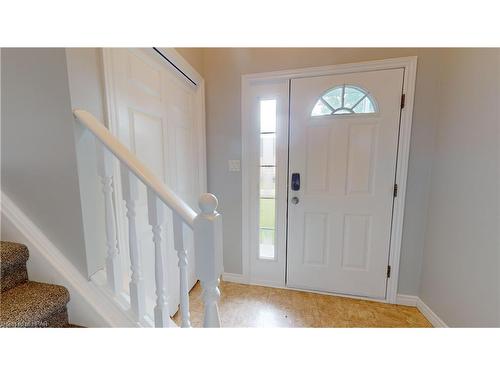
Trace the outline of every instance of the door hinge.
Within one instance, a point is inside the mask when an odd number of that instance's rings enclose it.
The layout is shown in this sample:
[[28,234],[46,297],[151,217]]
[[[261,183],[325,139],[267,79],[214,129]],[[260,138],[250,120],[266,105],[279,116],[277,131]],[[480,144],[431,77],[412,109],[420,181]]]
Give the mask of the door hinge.
[[405,107],[405,94],[402,94],[401,97],[401,107],[400,107],[401,109]]
[[387,278],[390,278],[391,274],[391,267],[389,264],[387,267]]
[[396,184],[394,184],[393,196],[396,197],[397,197],[398,193],[398,185]]

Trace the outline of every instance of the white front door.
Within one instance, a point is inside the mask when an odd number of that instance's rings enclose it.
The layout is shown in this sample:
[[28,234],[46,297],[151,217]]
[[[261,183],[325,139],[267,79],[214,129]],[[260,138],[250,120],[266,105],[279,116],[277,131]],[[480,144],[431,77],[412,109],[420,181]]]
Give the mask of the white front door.
[[390,69],[377,71],[292,79],[290,93],[289,176],[288,207],[287,285],[298,288],[384,299],[386,295],[387,272],[389,252],[402,88],[404,69]]
[[[205,140],[200,138],[200,113],[203,107],[195,88],[151,51],[136,49],[108,49],[106,53],[108,82],[112,83],[110,90],[114,99],[114,125],[112,129],[123,143],[127,146],[162,180],[193,208],[197,210],[197,199],[204,188],[202,165],[199,161],[199,153],[204,149],[199,145]],[[145,186],[139,182],[140,187],[136,213],[138,225],[139,247],[147,292],[147,313],[152,317],[155,302],[154,253],[151,227],[148,222],[147,194]],[[170,209],[166,208],[167,218],[164,228],[163,241],[167,255],[169,303],[171,315],[176,311],[179,300],[179,281],[176,252],[173,248],[172,217]],[[189,280],[191,287],[195,282],[193,240],[191,231],[185,230],[185,242],[188,254]],[[120,250],[128,251],[126,231],[127,223],[124,216],[125,210],[117,189],[118,200],[122,203],[122,220],[117,221],[121,238]],[[124,262],[125,275],[123,288],[127,291],[129,278],[128,255],[120,257]]]

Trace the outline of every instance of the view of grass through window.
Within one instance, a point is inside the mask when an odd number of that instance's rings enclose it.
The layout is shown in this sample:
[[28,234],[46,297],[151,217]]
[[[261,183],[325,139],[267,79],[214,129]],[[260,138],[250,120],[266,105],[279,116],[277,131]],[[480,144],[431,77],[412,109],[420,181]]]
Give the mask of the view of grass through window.
[[275,210],[276,212],[275,193],[276,161],[276,99],[270,100],[260,100],[260,179],[259,214],[259,259],[275,259]]

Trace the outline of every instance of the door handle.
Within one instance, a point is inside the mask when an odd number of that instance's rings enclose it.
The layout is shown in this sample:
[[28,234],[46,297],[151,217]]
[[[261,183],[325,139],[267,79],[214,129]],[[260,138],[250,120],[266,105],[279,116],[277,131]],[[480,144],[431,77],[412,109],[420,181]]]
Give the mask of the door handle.
[[300,174],[298,173],[292,173],[291,184],[291,190],[296,191],[300,190]]
[[299,198],[297,197],[292,197],[291,202],[294,204],[298,204],[299,202]]

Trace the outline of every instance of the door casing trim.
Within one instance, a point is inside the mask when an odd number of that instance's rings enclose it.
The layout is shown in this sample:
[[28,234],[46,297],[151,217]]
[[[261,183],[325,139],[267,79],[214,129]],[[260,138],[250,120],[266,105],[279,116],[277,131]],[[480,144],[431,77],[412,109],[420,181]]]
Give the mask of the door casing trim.
[[389,260],[388,264],[391,268],[391,276],[388,280],[385,302],[395,304],[397,296],[405,203],[411,134],[417,64],[417,56],[404,57],[354,63],[343,64],[309,68],[295,69],[242,75],[241,82],[242,91],[241,100],[241,126],[242,158],[241,162],[242,180],[242,268],[241,283],[266,285],[265,281],[250,280],[250,232],[250,200],[251,196],[249,167],[252,163],[249,158],[251,147],[249,140],[245,135],[251,130],[248,102],[250,87],[253,83],[271,81],[276,82],[299,78],[327,75],[404,68],[403,91],[405,98],[405,107],[401,110],[400,129],[395,181],[398,185],[398,196],[394,198],[393,215],[390,239]]

